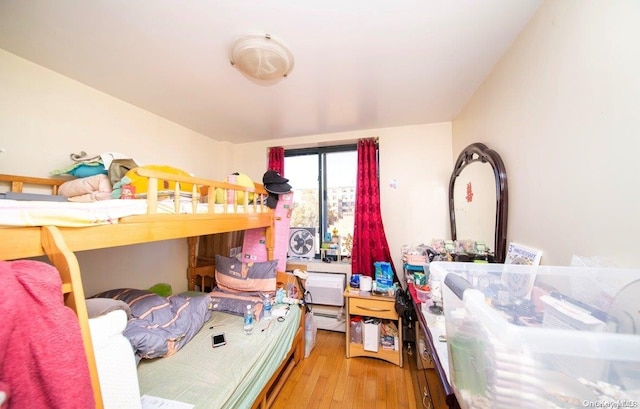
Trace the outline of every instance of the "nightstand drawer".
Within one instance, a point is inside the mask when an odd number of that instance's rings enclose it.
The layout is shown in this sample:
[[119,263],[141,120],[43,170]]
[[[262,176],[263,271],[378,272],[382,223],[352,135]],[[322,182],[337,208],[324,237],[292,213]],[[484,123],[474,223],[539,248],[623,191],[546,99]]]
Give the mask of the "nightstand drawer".
[[389,301],[376,299],[358,298],[350,298],[349,303],[349,314],[353,315],[372,316],[379,318],[386,319],[397,320],[398,316],[395,310],[395,299],[390,299]]

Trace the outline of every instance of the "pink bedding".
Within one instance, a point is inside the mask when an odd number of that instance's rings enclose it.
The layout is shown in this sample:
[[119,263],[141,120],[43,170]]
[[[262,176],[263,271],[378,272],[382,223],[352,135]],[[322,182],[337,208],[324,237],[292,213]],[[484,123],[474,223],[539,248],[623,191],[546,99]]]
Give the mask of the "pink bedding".
[[90,202],[111,199],[112,186],[108,176],[104,174],[98,174],[92,176],[70,180],[62,184],[59,189],[59,194],[68,198],[69,201],[82,202]]

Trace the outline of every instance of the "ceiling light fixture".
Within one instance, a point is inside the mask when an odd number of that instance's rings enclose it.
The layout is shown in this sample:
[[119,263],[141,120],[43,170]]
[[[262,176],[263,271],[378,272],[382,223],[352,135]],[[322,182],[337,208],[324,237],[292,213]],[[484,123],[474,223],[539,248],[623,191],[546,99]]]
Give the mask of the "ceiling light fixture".
[[270,85],[279,81],[288,75],[293,68],[294,64],[293,54],[284,44],[274,38],[269,34],[247,34],[237,39],[232,45],[230,49],[229,58],[232,65],[248,78],[254,82],[263,85]]

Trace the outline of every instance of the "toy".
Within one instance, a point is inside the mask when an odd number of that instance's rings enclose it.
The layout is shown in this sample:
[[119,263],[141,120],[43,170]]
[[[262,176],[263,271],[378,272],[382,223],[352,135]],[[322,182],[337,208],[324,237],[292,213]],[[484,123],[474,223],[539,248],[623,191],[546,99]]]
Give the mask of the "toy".
[[[251,189],[255,189],[255,184],[249,176],[245,174],[236,172],[236,173],[227,176],[227,181],[228,183],[246,187]],[[225,203],[224,196],[225,194],[223,189],[217,188],[215,192],[215,204],[221,204]],[[244,192],[236,192],[236,203],[240,205],[244,203]],[[254,194],[250,192],[248,199],[250,203],[253,200]],[[231,197],[227,197],[227,203],[231,203],[232,201]],[[233,192],[227,191],[227,195],[229,195]]]
[[[128,171],[125,176],[130,180],[130,185],[132,186],[136,196],[138,195],[147,193],[147,178],[138,175],[134,168]],[[138,168],[148,169],[173,175],[190,176],[190,174],[183,170],[173,167],[165,165],[150,165],[145,165]],[[158,192],[169,191],[175,191],[175,182],[169,182],[161,180],[158,180]],[[186,184],[180,184],[180,192],[191,193],[193,188],[192,184],[184,183]]]
[[158,283],[149,288],[148,290],[154,293],[163,297],[167,297],[171,295],[172,293],[172,288],[170,284],[164,283]]

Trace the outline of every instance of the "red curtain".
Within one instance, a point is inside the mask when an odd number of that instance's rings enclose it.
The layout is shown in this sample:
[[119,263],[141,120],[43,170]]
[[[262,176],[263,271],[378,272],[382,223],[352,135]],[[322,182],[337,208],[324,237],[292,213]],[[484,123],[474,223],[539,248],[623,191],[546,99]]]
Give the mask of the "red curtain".
[[284,176],[284,147],[273,147],[269,149],[268,162],[268,170],[273,170],[277,172],[282,176]]
[[378,175],[378,162],[377,158],[378,146],[374,138],[358,140],[357,151],[358,160],[357,171],[354,231],[352,254],[352,273],[374,277],[374,262],[389,262],[396,276],[384,230],[380,208],[380,195]]

